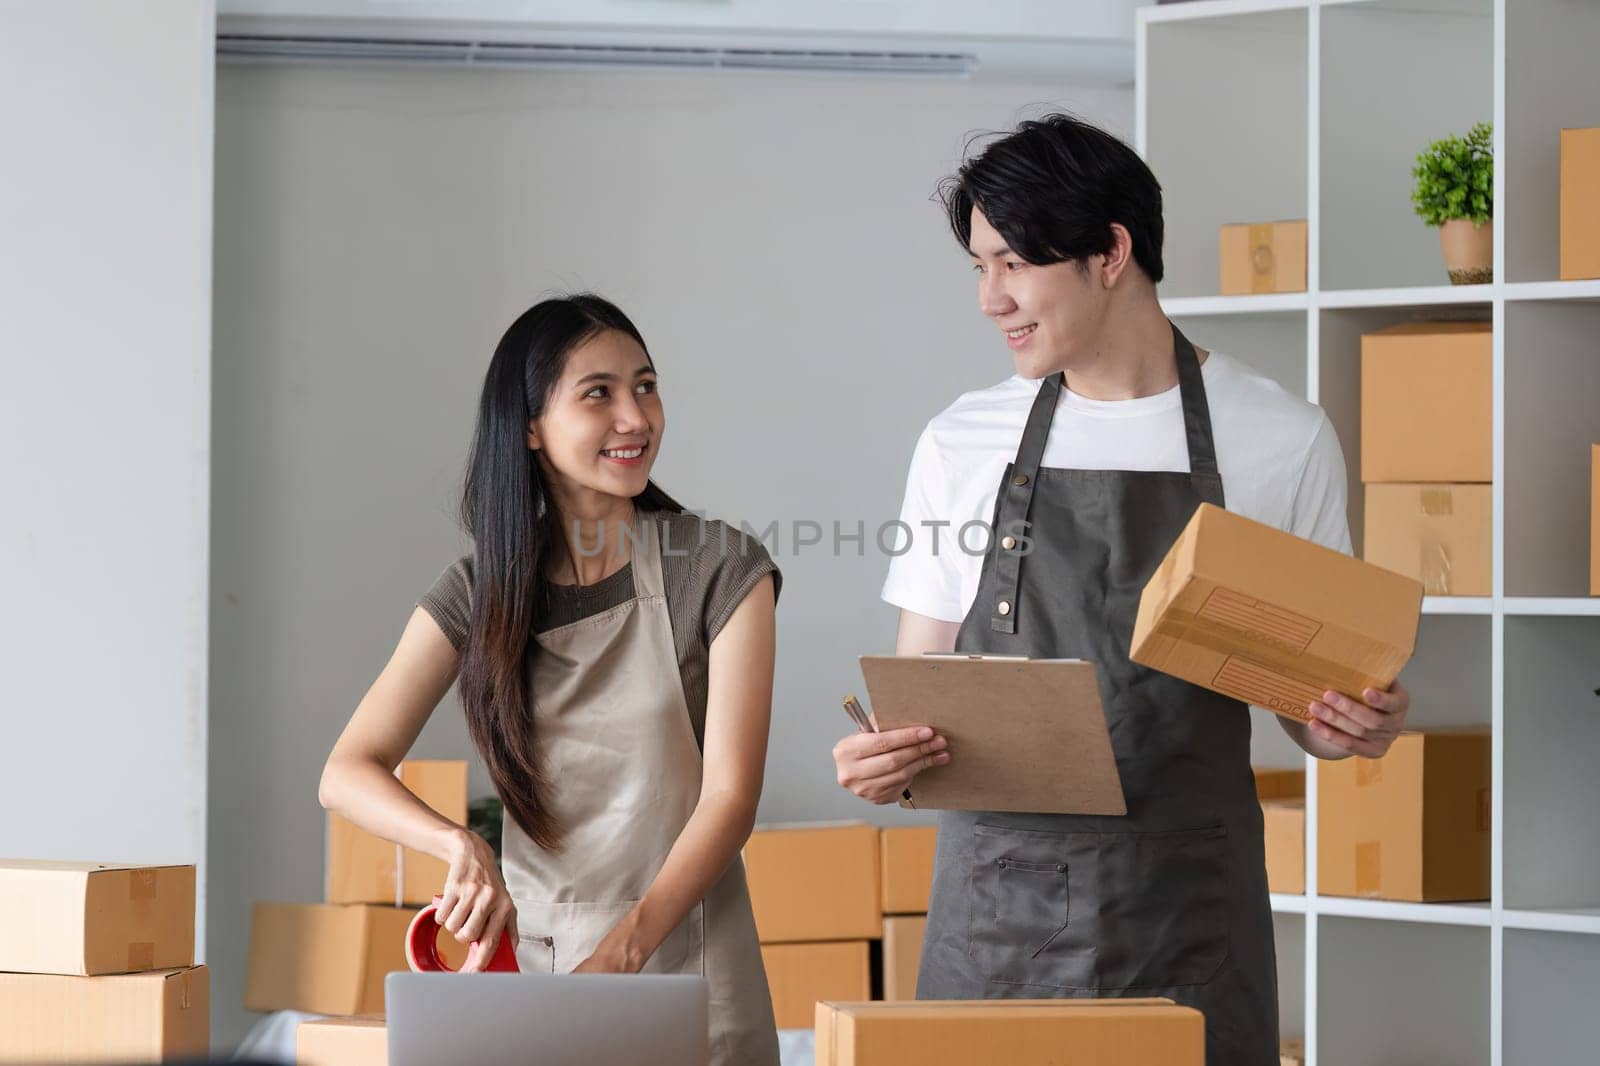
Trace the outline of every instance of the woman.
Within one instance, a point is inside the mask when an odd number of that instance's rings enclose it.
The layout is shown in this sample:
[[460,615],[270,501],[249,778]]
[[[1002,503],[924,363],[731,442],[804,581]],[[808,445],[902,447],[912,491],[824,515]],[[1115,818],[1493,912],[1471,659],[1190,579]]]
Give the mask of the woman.
[[[449,567],[418,604],[390,660],[335,745],[321,780],[320,802],[371,832],[449,862],[439,920],[469,951],[465,969],[480,970],[505,929],[524,972],[702,972],[709,981],[712,1063],[777,1063],[775,1027],[739,852],[752,826],[761,785],[770,714],[778,570],[755,539],[687,513],[648,479],[666,427],[655,370],[639,332],[617,307],[593,295],[541,301],[513,323],[498,345],[485,381],[461,510],[475,551]],[[425,807],[392,774],[457,676],[470,734],[504,803],[503,876],[486,841]]]

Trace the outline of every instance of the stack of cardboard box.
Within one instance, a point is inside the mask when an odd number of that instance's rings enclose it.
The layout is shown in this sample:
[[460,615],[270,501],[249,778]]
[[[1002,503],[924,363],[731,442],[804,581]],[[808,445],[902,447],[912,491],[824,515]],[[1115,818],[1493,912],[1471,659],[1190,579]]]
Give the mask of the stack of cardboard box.
[[874,943],[882,938],[884,926],[880,884],[880,834],[876,828],[855,822],[762,827],[753,832],[743,851],[755,919],[778,1028],[809,1028],[813,1023],[815,1005],[820,999],[865,1000],[872,998],[872,956]]
[[1489,899],[1491,795],[1491,736],[1486,729],[1401,734],[1381,760],[1357,758],[1322,763],[1318,771],[1318,891],[1323,894],[1415,902],[1478,901]]
[[[289,1009],[339,1016],[382,1016],[385,975],[406,968],[404,937],[413,915],[442,890],[447,872],[444,862],[368,835],[337,815],[329,815],[325,903],[315,904],[258,902],[254,910],[245,998],[247,1008],[262,1011]],[[404,784],[432,808],[455,823],[465,824],[467,816],[467,765],[465,761],[405,761],[396,772]],[[441,949],[454,967],[464,954],[449,936],[441,937]]]
[[1361,369],[1361,464],[1365,493],[1364,559],[1422,582],[1428,595],[1485,597],[1491,593],[1492,337],[1488,322],[1419,322],[1363,334]]
[[937,826],[891,828],[880,830],[882,905],[885,916],[882,948],[883,966],[882,998],[887,1002],[914,1000],[932,882],[932,874],[937,841]]
[[205,966],[194,967],[195,919],[195,868],[191,866],[145,866],[96,863],[0,860],[0,900],[5,900],[5,932],[0,937],[0,1063],[152,1062],[205,1057],[209,1052],[209,975]]
[[1303,894],[1305,890],[1305,845],[1306,827],[1304,770],[1254,768],[1257,792],[1263,811],[1267,878],[1270,892],[1286,894]]

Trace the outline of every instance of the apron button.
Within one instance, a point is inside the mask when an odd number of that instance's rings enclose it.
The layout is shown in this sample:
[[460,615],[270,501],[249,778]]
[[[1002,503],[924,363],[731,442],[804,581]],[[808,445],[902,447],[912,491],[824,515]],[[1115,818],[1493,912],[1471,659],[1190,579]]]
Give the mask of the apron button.
[[1006,550],[1013,550],[1016,546],[1016,541],[1014,537],[1010,536],[1007,536],[1002,539],[1001,544],[1002,548]]
[[997,612],[1002,616],[1010,615],[1011,605],[1007,600],[1000,600],[997,606]]
[[1019,473],[1013,479],[1013,484],[1018,487],[1022,487],[1026,485],[1029,479],[1027,475]]

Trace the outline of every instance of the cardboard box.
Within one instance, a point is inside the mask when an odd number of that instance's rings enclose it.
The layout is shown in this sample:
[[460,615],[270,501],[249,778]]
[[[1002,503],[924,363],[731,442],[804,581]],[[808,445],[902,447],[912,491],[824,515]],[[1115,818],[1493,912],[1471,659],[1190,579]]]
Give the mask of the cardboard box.
[[1491,595],[1492,484],[1414,484],[1384,483],[1365,486],[1365,532],[1363,556],[1368,562],[1421,581],[1428,596],[1486,596]]
[[891,1002],[914,1000],[927,921],[926,916],[887,916],[884,920],[882,951],[883,1000]]
[[767,976],[777,1027],[781,1029],[802,1029],[812,1025],[817,1002],[831,999],[867,1000],[872,994],[869,942],[863,941],[762,945],[761,952]]
[[1592,446],[1591,465],[1591,499],[1590,522],[1591,530],[1590,581],[1590,595],[1600,596],[1600,443]]
[[882,905],[879,882],[879,829],[862,823],[780,825],[757,827],[746,844],[743,853],[758,935],[763,943],[878,939],[882,934]]
[[[405,932],[417,910],[370,905],[303,904],[260,902],[254,907],[245,995],[246,1008],[261,1011],[291,1009],[330,1015],[382,1015],[384,1010],[384,977],[391,972],[408,970],[404,946]],[[459,968],[466,951],[447,932],[438,941],[448,964]]]
[[1307,223],[1304,219],[1272,222],[1226,224],[1221,227],[1219,243],[1220,291],[1222,295],[1240,295],[1258,293],[1304,292],[1307,287]]
[[1419,583],[1213,506],[1202,504],[1143,590],[1131,643],[1132,660],[1290,718],[1306,722],[1310,704],[1330,689],[1358,697],[1366,687],[1388,688],[1414,651],[1423,591]]
[[937,839],[937,826],[887,828],[881,831],[880,842],[882,892],[882,909],[885,915],[898,914],[925,914],[928,909]]
[[1319,890],[1322,894],[1420,902],[1488,900],[1489,896],[1490,854],[1491,738],[1485,730],[1404,734],[1396,739],[1388,754],[1380,760],[1352,759],[1323,763],[1319,770]]
[[336,1018],[302,1021],[296,1030],[296,1066],[388,1066],[386,1024],[382,1019],[368,1018]]
[[1263,803],[1264,837],[1267,876],[1269,892],[1285,894],[1303,894],[1305,890],[1305,859],[1306,813],[1304,799],[1267,801]]
[[1280,1051],[1280,1066],[1304,1066],[1304,1040],[1290,1040],[1281,1042]]
[[1253,767],[1257,798],[1262,801],[1304,798],[1306,774],[1305,769],[1288,769]]
[[1572,280],[1600,278],[1600,128],[1562,129],[1560,145],[1560,224],[1559,275],[1562,280]]
[[[406,849],[361,830],[338,814],[328,815],[326,878],[326,901],[333,903],[368,903],[392,905],[427,905],[443,888],[448,872],[448,864],[424,853]],[[456,824],[465,825],[467,818],[467,762],[459,760],[407,760],[395,771],[405,785],[431,808]]]
[[915,1003],[819,1003],[816,1010],[815,1066],[971,1066],[975,1063],[1036,1066],[1202,1066],[1205,1061],[1205,1025],[1201,1012],[1163,1000],[1113,999],[1054,1000],[922,1001]]
[[195,923],[195,868],[191,866],[143,866],[106,863],[0,860],[0,900],[5,900],[5,935],[0,936],[0,970],[40,974],[90,975],[185,968],[194,963]]
[[205,1058],[210,1052],[209,970],[204,966],[151,972],[87,977],[0,972],[0,1063],[132,1063]]
[[1492,481],[1492,331],[1488,322],[1406,323],[1361,336],[1361,463],[1363,483],[1487,483]]

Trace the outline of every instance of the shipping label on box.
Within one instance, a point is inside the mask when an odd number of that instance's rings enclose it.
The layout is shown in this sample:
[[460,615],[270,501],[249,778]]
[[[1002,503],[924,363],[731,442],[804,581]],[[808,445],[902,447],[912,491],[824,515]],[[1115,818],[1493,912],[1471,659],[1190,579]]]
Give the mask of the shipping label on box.
[[329,1018],[302,1021],[296,1031],[296,1066],[388,1066],[386,1024],[381,1018]]
[[1269,892],[1284,894],[1303,894],[1305,890],[1305,857],[1306,815],[1304,799],[1267,801],[1263,803],[1264,843]]
[[147,1063],[204,1059],[210,1052],[209,970],[205,966],[162,971],[85,977],[50,974],[0,973],[0,1063]]
[[882,934],[882,903],[879,878],[879,829],[858,823],[757,826],[744,847],[743,855],[758,934],[763,943],[878,939]]
[[1386,757],[1376,760],[1357,758],[1323,763],[1319,769],[1318,881],[1321,894],[1418,902],[1477,901],[1489,898],[1491,737],[1483,730],[1452,732],[1406,733],[1396,739]]
[[1600,128],[1562,129],[1560,144],[1560,180],[1559,213],[1560,218],[1559,275],[1562,280],[1600,279]]
[[937,839],[937,826],[887,828],[881,831],[880,846],[882,894],[882,909],[885,914],[925,914],[928,909]]
[[1309,720],[1309,706],[1330,689],[1358,698],[1368,686],[1386,691],[1414,651],[1423,593],[1420,583],[1207,504],[1202,504],[1143,590],[1131,643],[1132,660],[1300,722]]
[[890,1002],[915,1000],[918,976],[927,920],[925,916],[885,916],[882,950],[883,999]]
[[0,936],[0,971],[89,975],[186,968],[194,963],[195,921],[195,866],[141,866],[85,862],[0,860],[0,899],[6,902],[7,935]]
[[1223,296],[1267,293],[1304,292],[1307,286],[1307,224],[1305,220],[1288,220],[1276,222],[1227,224],[1221,227],[1219,241],[1220,292]]
[[1201,1012],[1163,1000],[1117,999],[1060,999],[878,1003],[819,1003],[815,1015],[815,1066],[971,1066],[975,1064],[1059,1063],[1069,1066],[1205,1066],[1205,1022]]
[[1489,596],[1491,592],[1492,484],[1416,484],[1384,483],[1365,485],[1364,558],[1370,563],[1421,581],[1428,596]]
[[835,999],[866,1000],[872,995],[869,942],[863,941],[780,944],[764,944],[760,948],[778,1029],[805,1028],[812,1024],[818,1001]]
[[[338,814],[329,814],[326,872],[326,900],[331,903],[366,903],[396,905],[426,905],[443,889],[449,864],[423,853],[404,848],[361,830]],[[468,769],[465,760],[406,760],[395,771],[404,785],[435,811],[458,825],[465,825],[467,818]]]
[[1442,483],[1487,483],[1492,481],[1492,330],[1489,322],[1406,323],[1361,336],[1361,478],[1363,482]]
[[[388,973],[408,970],[404,947],[406,931],[417,909],[367,905],[306,904],[258,902],[253,915],[245,997],[246,1008],[261,1011],[290,1009],[330,1015],[382,1015],[384,1010],[384,979]],[[466,954],[448,934],[439,938],[440,948],[451,968],[458,968]]]

